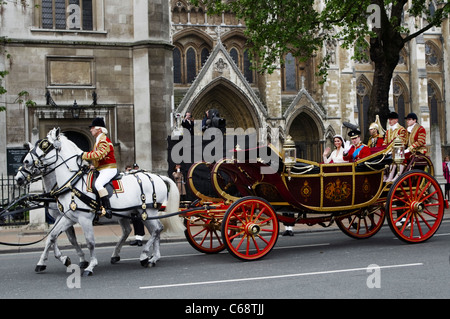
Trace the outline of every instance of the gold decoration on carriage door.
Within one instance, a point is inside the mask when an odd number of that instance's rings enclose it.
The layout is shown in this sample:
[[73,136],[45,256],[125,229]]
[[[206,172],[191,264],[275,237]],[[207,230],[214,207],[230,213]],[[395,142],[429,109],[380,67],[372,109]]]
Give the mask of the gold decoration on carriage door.
[[347,182],[341,182],[339,178],[334,182],[331,182],[326,185],[325,190],[325,196],[326,198],[335,202],[339,202],[346,199],[347,198],[351,195],[351,188]]
[[306,203],[309,196],[310,197],[312,193],[312,188],[309,186],[308,181],[305,181],[303,186],[302,187],[300,191],[301,195],[305,200]]
[[369,195],[371,189],[370,184],[367,177],[366,177],[362,186],[362,190],[363,192],[366,196],[366,198],[368,194]]

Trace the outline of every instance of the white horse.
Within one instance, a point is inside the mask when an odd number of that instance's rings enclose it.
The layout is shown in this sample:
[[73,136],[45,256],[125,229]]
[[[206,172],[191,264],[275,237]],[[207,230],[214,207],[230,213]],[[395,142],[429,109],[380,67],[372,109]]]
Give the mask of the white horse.
[[[56,224],[49,234],[44,251],[36,267],[36,272],[45,269],[45,264],[51,244],[56,242],[58,235],[76,223],[81,224],[91,256],[89,265],[84,271],[83,275],[92,275],[94,268],[98,263],[95,253],[95,241],[92,223],[96,210],[78,197],[85,197],[95,200],[95,194],[87,191],[87,175],[83,173],[82,163],[80,155],[82,151],[73,143],[60,133],[58,129],[53,129],[48,134],[46,138],[36,145],[32,152],[28,153],[23,162],[26,167],[37,163],[39,167],[54,166],[56,181],[59,189],[54,192],[58,199],[63,216],[57,225]],[[179,208],[179,192],[175,183],[168,177],[145,173],[139,173],[131,175],[126,175],[122,177],[123,192],[117,192],[110,197],[111,206],[114,214],[119,217],[119,222],[122,227],[123,235],[116,247],[111,258],[111,263],[119,260],[120,249],[131,231],[129,219],[134,212],[141,214],[145,211],[149,218],[143,221],[151,237],[143,247],[140,257],[141,264],[146,267],[155,265],[160,258],[160,234],[164,227],[158,217],[158,208],[155,204],[166,203],[165,214],[175,213]],[[177,215],[168,218],[173,229],[179,230],[183,229],[181,220]],[[153,255],[149,256],[150,247],[153,247]]]
[[[42,179],[44,192],[48,193],[57,186],[55,173],[53,167],[50,166],[42,170],[34,165],[34,164],[27,167],[23,166],[19,168],[17,173],[14,178],[17,184],[20,186],[27,184],[37,177]],[[79,267],[83,269],[87,267],[89,263],[86,261],[84,253],[77,241],[75,231],[73,226],[70,226],[65,232],[69,241],[75,249],[77,254],[80,258]],[[55,224],[57,224],[62,216],[57,207],[56,201],[48,203],[48,214],[55,220]],[[55,241],[54,246],[55,258],[62,262],[64,265],[69,266],[71,263],[70,258],[62,256],[61,252],[58,247]],[[33,145],[28,142],[29,151],[33,150]]]

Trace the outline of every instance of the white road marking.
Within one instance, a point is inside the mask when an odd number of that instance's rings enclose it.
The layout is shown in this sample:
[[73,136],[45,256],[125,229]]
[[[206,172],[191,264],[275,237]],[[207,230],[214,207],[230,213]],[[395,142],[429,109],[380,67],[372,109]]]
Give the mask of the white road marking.
[[[327,246],[331,244],[329,243],[323,243],[319,244],[314,244],[302,245],[290,246],[278,247],[274,247],[273,250],[285,249],[294,248],[304,248],[308,247]],[[190,253],[192,254],[187,254],[169,255],[161,256],[161,259],[179,257],[201,256],[205,256],[205,254],[204,253]],[[139,260],[139,258],[128,258],[124,259],[121,259],[121,261],[132,261]],[[225,250],[221,252],[219,253],[229,253]]]
[[[296,277],[307,276],[311,276],[331,274],[342,273],[346,272],[367,271],[368,267],[364,267],[360,268],[356,268],[336,270],[321,271],[317,272],[302,273],[281,275],[259,277],[230,279],[226,280],[207,281],[203,282],[193,282],[173,284],[150,286],[144,286],[138,288],[140,289],[157,289],[178,287],[189,286],[208,285],[212,284],[229,283],[233,283],[249,281],[266,280],[279,279]],[[410,264],[404,264],[394,265],[380,266],[380,269],[399,268],[404,267],[408,267],[423,266],[423,263],[414,263]]]

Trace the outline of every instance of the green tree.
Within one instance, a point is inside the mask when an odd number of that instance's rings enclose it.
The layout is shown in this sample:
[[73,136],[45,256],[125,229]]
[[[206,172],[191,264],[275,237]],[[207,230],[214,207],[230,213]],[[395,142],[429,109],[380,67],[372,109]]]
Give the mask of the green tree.
[[[367,50],[374,65],[374,75],[368,115],[369,121],[374,121],[376,113],[380,115],[381,123],[386,123],[389,110],[388,100],[390,84],[394,70],[398,63],[401,51],[407,42],[435,26],[439,26],[448,15],[450,10],[450,3],[442,3],[434,10],[430,10],[429,0],[412,0],[410,8],[407,0],[323,0],[319,9],[318,2],[313,0],[232,0],[228,1],[216,0],[190,0],[195,7],[202,3],[208,8],[208,14],[218,14],[224,11],[235,13],[238,18],[245,22],[247,36],[252,46],[250,50],[257,70],[271,72],[278,61],[283,62],[281,58],[289,52],[305,61],[321,49],[326,41],[333,39],[340,39],[341,45],[345,48],[355,47],[353,59],[361,59]],[[419,30],[410,30],[401,23],[405,12],[414,17],[426,17],[428,24]],[[376,5],[379,24],[371,30],[367,22],[369,14],[367,10],[370,4]],[[325,55],[316,73],[325,79],[330,56]]]

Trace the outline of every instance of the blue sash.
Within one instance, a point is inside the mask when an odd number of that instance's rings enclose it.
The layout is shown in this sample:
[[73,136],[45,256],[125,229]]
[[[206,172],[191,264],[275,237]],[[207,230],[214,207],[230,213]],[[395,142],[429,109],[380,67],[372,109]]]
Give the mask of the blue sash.
[[357,157],[359,153],[362,149],[364,146],[365,145],[361,145],[356,149],[355,150],[352,155],[353,159],[357,159],[355,158]]

